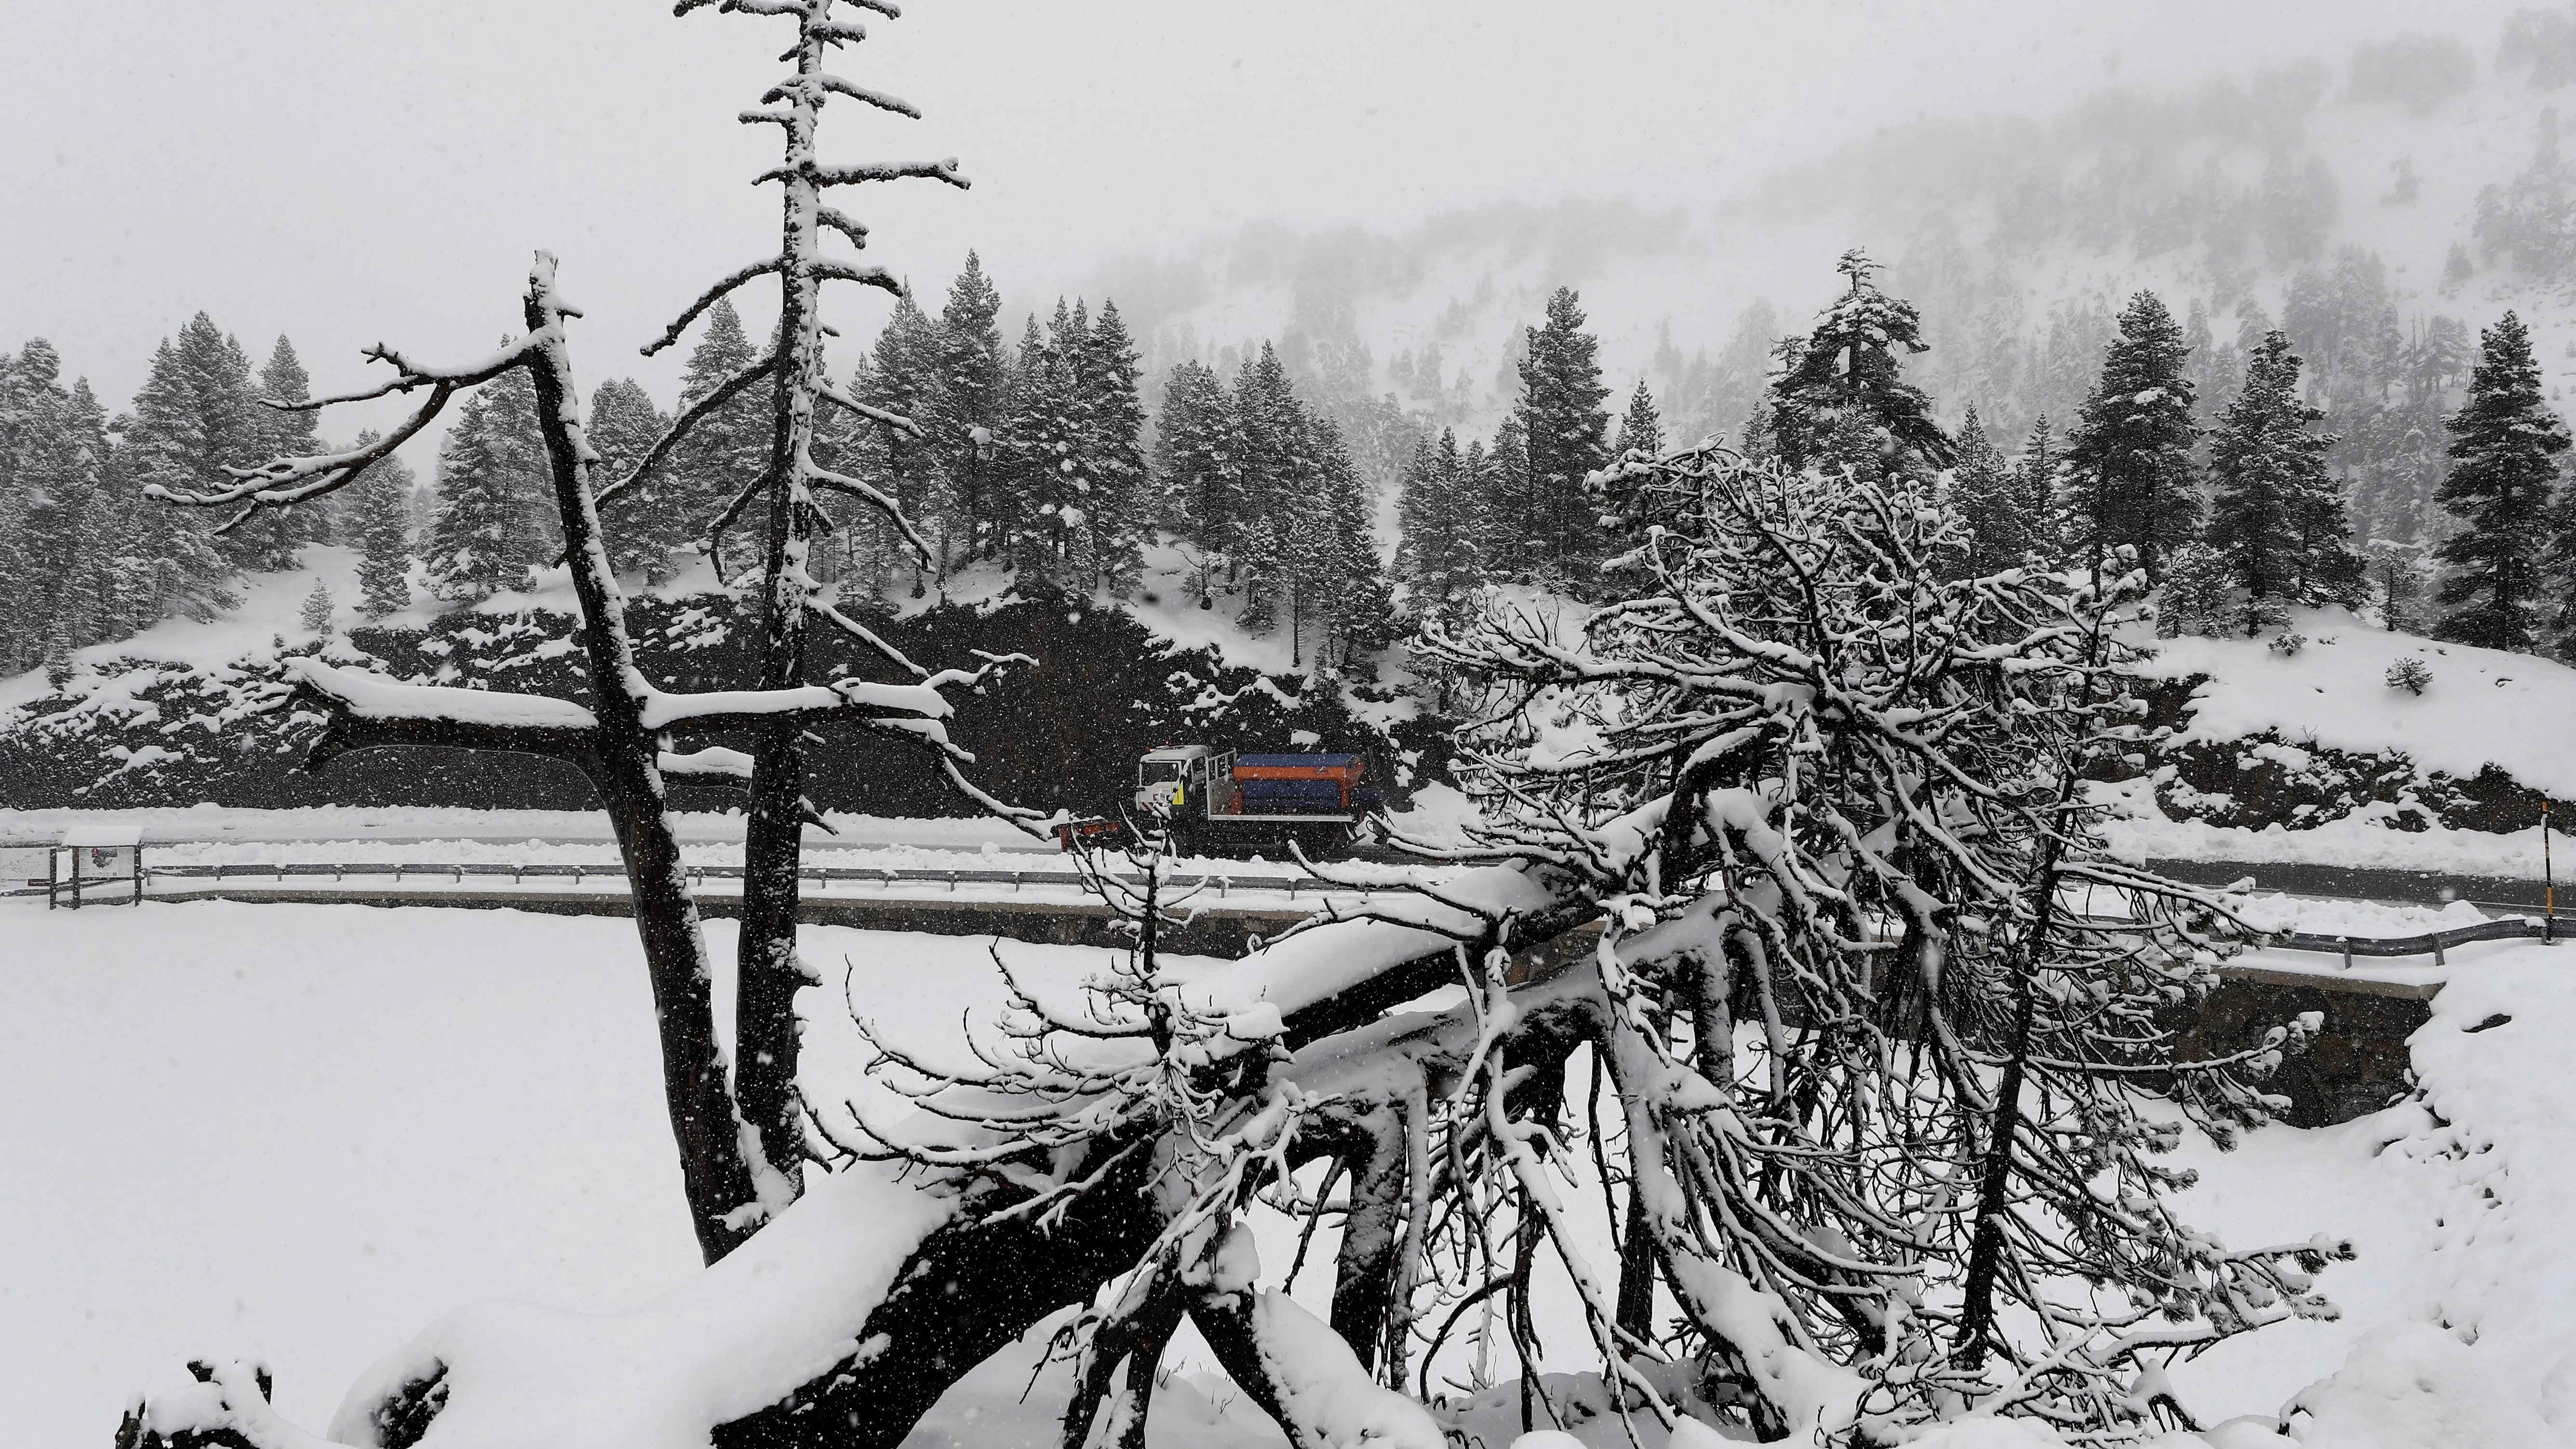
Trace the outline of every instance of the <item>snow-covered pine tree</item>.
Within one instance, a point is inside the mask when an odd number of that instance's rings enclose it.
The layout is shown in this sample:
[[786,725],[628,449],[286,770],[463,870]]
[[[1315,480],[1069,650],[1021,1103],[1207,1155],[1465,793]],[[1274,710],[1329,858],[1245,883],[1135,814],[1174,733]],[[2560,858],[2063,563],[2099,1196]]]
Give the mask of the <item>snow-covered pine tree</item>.
[[[612,564],[622,573],[638,574],[647,584],[660,583],[674,573],[679,563],[672,554],[687,541],[693,528],[678,478],[659,472],[639,483],[607,530]],[[667,429],[670,422],[641,385],[629,377],[604,382],[593,391],[587,431],[609,477],[622,477],[632,471]]]
[[2369,584],[2382,627],[2391,632],[2418,633],[2423,629],[2419,606],[2424,590],[2424,569],[2419,550],[2410,546],[2384,542],[2373,545],[2368,563]]
[[1597,338],[1585,329],[1587,319],[1574,289],[1560,286],[1549,296],[1541,325],[1526,330],[1524,354],[1517,365],[1521,389],[1512,411],[1523,444],[1514,505],[1507,522],[1518,543],[1508,558],[1519,575],[1573,589],[1587,588],[1606,546],[1587,479],[1608,461],[1609,414],[1602,407],[1610,392],[1601,379]]
[[2451,469],[2436,492],[2436,501],[2463,525],[2435,550],[2447,569],[2438,587],[2435,637],[2483,647],[2528,650],[2538,641],[2547,570],[2543,556],[2559,462],[2572,441],[2566,425],[2544,400],[2542,373],[2533,356],[2528,333],[2516,314],[2508,311],[2495,326],[2484,329],[2466,404],[2449,419]]
[[[159,345],[115,452],[115,470],[140,489],[196,490],[230,481],[223,468],[255,455],[246,360],[205,314],[199,313],[176,336]],[[217,545],[202,516],[186,509],[156,508],[133,509],[134,533],[118,555],[145,561],[123,584],[133,606],[126,622],[138,628],[171,613],[206,620],[236,604],[237,565],[232,554]]]
[[2066,492],[2061,479],[2063,459],[2048,413],[2040,412],[2012,462],[2013,481],[2019,498],[2029,511],[2032,546],[2044,562],[2054,565],[2070,555],[2069,530],[2063,511]]
[[499,376],[465,401],[440,448],[437,482],[438,505],[423,546],[428,586],[435,597],[467,603],[526,586],[530,572],[553,558],[548,522],[542,514],[549,485],[541,441],[536,437],[535,395],[525,374],[514,371]]
[[[919,437],[860,423],[852,456],[866,459],[864,467],[842,467],[838,471],[865,474],[892,495],[905,517],[930,525],[959,508],[951,498],[948,462],[955,456],[933,440],[946,431],[944,361],[947,344],[939,326],[906,296],[896,298],[891,314],[874,341],[857,397],[867,405],[913,420],[923,428]],[[940,560],[913,558],[907,541],[889,518],[871,511],[844,524],[860,588],[870,594],[904,593],[924,597]]]
[[[1172,530],[1201,557],[1230,556],[1240,549],[1239,520],[1234,504],[1240,485],[1239,459],[1233,450],[1234,429],[1229,392],[1213,370],[1195,359],[1184,358],[1166,374],[1155,432],[1154,463],[1158,489],[1169,501]],[[1193,587],[1211,585],[1211,578]]]
[[2240,625],[2243,616],[2231,566],[2225,555],[2204,541],[2194,540],[2169,552],[2165,575],[2156,588],[2157,628],[2161,636],[2226,637]]
[[[372,620],[410,607],[413,601],[410,577],[413,561],[410,498],[416,484],[411,471],[399,457],[389,456],[374,463],[342,491],[345,535],[359,549],[357,610],[363,616]],[[361,434],[356,442],[365,447],[379,440],[370,432]]]
[[971,249],[938,317],[938,380],[919,423],[947,478],[954,518],[943,527],[942,540],[955,535],[953,546],[943,541],[942,570],[984,556],[991,548],[989,532],[997,510],[993,495],[1004,475],[1005,462],[995,444],[1005,427],[1009,360],[998,322],[1003,299],[982,269],[979,256]]
[[1011,411],[1006,433],[1012,454],[1011,503],[1004,555],[1023,590],[1078,589],[1085,528],[1096,502],[1080,384],[1076,369],[1087,338],[1087,314],[1078,324],[1074,310],[1061,297],[1043,336],[1033,313],[1013,362]]
[[1485,578],[1482,480],[1477,475],[1484,465],[1481,444],[1471,445],[1470,456],[1462,456],[1454,431],[1444,428],[1437,439],[1421,442],[1399,482],[1397,570],[1407,589],[1406,611],[1416,623],[1434,620],[1453,625],[1459,623]]
[[[1609,457],[1622,460],[1633,453],[1648,458],[1660,456],[1666,445],[1661,415],[1645,380],[1639,380],[1620,419]],[[1651,516],[1645,506],[1650,499],[1623,486],[1624,473],[1608,478],[1596,497],[1596,507],[1620,546],[1644,533],[1650,526],[1668,521]]]
[[2301,361],[2282,332],[2274,329],[2249,355],[2243,386],[2210,435],[2210,472],[2214,485],[2206,540],[2223,560],[2237,595],[2235,627],[2250,637],[2280,624],[2289,605],[2357,604],[2362,562],[2351,548],[2339,485],[2327,473],[2323,459],[2336,438],[2310,430],[2325,414],[2304,402],[2300,389]]
[[2028,564],[2039,540],[2037,529],[2045,517],[2030,507],[2020,472],[1992,445],[1974,406],[1969,406],[1957,434],[1957,447],[1952,476],[1952,496],[1972,540],[1963,567],[1972,575],[1988,574]]
[[1113,299],[1107,299],[1089,327],[1078,357],[1077,380],[1095,498],[1088,527],[1090,564],[1099,585],[1123,596],[1141,575],[1143,551],[1164,519],[1145,460],[1143,433],[1145,419],[1137,350]]
[[[60,381],[61,359],[51,344],[41,338],[28,341],[14,357],[0,353],[0,498],[0,524],[9,535],[0,545],[25,592],[25,605],[0,618],[1,669],[14,674],[36,663],[51,646],[75,554],[80,552],[79,523],[89,496],[102,486],[99,470],[108,450],[102,420],[84,385],[68,391]],[[88,618],[76,627],[96,628],[98,620]]]
[[[771,430],[772,389],[765,379],[752,382],[699,419],[679,441],[657,475],[666,488],[676,483],[673,495],[688,524],[691,539],[703,539],[712,524],[757,481]],[[752,367],[757,357],[733,303],[726,299],[707,309],[704,328],[683,367],[680,406],[685,411]]]
[[1352,460],[1339,427],[1326,418],[1315,420],[1316,479],[1310,503],[1300,511],[1300,528],[1308,534],[1298,547],[1302,562],[1298,608],[1315,622],[1311,657],[1319,670],[1338,670],[1356,657],[1385,648],[1392,638],[1393,593],[1381,562],[1374,526],[1375,497]]
[[304,631],[326,641],[332,634],[336,604],[326,585],[320,578],[316,578],[301,607],[299,617]]
[[2141,291],[2120,311],[2118,336],[2104,350],[2099,380],[2065,443],[2062,515],[2066,546],[2073,560],[2098,570],[2118,547],[2134,548],[2150,579],[2160,579],[2165,555],[2197,535],[2203,516],[2192,449],[2199,432],[2193,421],[2194,387],[2188,372],[2190,353],[2181,328],[2153,292]]
[[[310,379],[288,337],[280,334],[252,386],[252,446],[247,459],[313,455],[324,451],[312,411],[272,404],[304,404],[310,401]],[[297,566],[302,544],[334,542],[334,507],[257,513],[228,533],[247,569],[284,572]]]
[[1479,554],[1488,577],[1495,580],[1528,578],[1526,539],[1519,528],[1520,506],[1527,495],[1526,439],[1519,417],[1507,415],[1497,428],[1490,446],[1470,445],[1468,475],[1477,503],[1474,516],[1480,539]]
[[1929,351],[1914,304],[1885,294],[1874,280],[1879,269],[1861,249],[1842,255],[1836,269],[1846,282],[1845,293],[1821,313],[1808,337],[1785,339],[1779,350],[1781,365],[1770,386],[1765,421],[1771,444],[1784,464],[1794,469],[1847,467],[1872,477],[1926,477],[1953,462],[1953,444],[1933,419],[1931,399],[1904,379],[1901,358]]
[[1273,345],[1265,342],[1257,354],[1246,358],[1236,377],[1228,411],[1233,431],[1227,450],[1236,460],[1232,529],[1240,544],[1230,557],[1244,601],[1240,616],[1247,628],[1260,633],[1272,628],[1288,551],[1296,537],[1287,520],[1310,487],[1313,470],[1310,423]]

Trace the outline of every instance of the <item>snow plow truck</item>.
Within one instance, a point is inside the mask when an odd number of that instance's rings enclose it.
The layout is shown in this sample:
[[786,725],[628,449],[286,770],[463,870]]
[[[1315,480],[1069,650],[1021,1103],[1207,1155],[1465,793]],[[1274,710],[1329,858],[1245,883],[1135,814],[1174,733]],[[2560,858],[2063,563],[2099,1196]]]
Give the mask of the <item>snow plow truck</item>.
[[[1180,850],[1189,854],[1288,856],[1292,842],[1314,858],[1343,854],[1358,838],[1369,815],[1383,806],[1383,795],[1367,778],[1367,758],[1355,753],[1242,754],[1202,744],[1157,747],[1142,756],[1129,806],[1135,816],[1168,812]],[[1090,837],[1122,830],[1117,822],[1097,821],[1059,828],[1059,836],[1070,850],[1077,832]]]

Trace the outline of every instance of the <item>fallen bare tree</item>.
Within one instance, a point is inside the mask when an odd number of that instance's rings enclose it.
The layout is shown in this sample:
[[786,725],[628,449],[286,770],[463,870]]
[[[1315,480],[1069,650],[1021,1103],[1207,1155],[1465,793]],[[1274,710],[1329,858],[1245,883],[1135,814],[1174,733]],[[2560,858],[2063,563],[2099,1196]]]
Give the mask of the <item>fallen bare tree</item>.
[[[1166,1344],[1185,1320],[1296,1446],[1438,1446],[1463,1413],[1505,1412],[1518,1428],[1610,1415],[1693,1444],[1715,1424],[1766,1439],[1886,1445],[1960,1415],[2015,1414],[2091,1443],[2143,1438],[2187,1417],[2161,1365],[2263,1323],[2330,1313],[2311,1276],[2346,1247],[2326,1240],[2235,1251],[2172,1216],[2164,1152],[2192,1127],[2223,1137],[2275,1105],[2250,1086],[2296,1041],[2282,1029],[2221,1060],[2176,1061],[2158,1013],[2208,986],[2234,930],[2222,903],[2117,863],[2099,845],[2077,780],[2138,740],[2116,635],[2138,583],[2022,573],[1945,579],[1957,517],[1914,485],[1776,472],[1714,450],[1629,462],[1627,485],[1664,493],[1633,596],[1565,620],[1505,609],[1425,643],[1485,687],[1468,770],[1490,813],[1464,844],[1417,842],[1424,866],[1316,868],[1372,895],[1233,963],[1177,969],[1150,947],[1167,912],[1152,831],[1115,898],[1137,925],[1137,947],[1071,985],[1005,976],[967,1026],[966,1063],[877,1029],[876,1095],[807,1104],[839,1155],[804,1195],[702,1275],[638,1313],[585,1318],[502,1304],[462,1310],[386,1357],[345,1399],[329,1441],[352,1445],[892,1445],[978,1361],[1051,1321],[1076,1373],[1062,1443],[1141,1445]],[[130,1415],[126,1442],[309,1449],[240,1367],[217,1368]],[[1274,1209],[1335,1229],[1330,1318],[1298,1308],[1251,1250],[1248,1222]],[[1539,1372],[1544,1337],[1588,1343],[1589,1380]],[[1569,1285],[1574,1323],[1541,1320],[1540,1271]]]

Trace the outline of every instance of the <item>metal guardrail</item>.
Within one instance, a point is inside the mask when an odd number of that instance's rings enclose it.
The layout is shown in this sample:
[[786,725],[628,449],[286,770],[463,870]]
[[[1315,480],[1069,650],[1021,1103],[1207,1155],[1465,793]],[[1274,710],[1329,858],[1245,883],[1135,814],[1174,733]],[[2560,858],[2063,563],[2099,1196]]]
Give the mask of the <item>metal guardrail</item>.
[[2345,968],[2350,970],[2354,957],[2394,957],[2432,954],[2437,965],[2447,965],[2446,948],[2480,941],[2523,938],[2555,939],[2554,921],[2523,917],[2489,920],[2478,925],[2408,937],[2380,938],[2291,933],[2270,938],[2271,946],[2292,950],[2341,954]]
[[[338,881],[353,875],[391,876],[399,883],[413,877],[432,879],[443,876],[460,885],[467,877],[508,878],[515,884],[531,879],[569,879],[578,885],[593,877],[623,882],[625,875],[620,865],[405,862],[374,862],[349,864],[289,863],[230,863],[146,867],[146,879],[277,880],[323,877]],[[1082,878],[1072,871],[1059,871],[815,866],[799,870],[800,879],[819,883],[944,884],[952,890],[963,884],[1007,884],[1017,890],[1030,885],[1059,885],[1078,889]],[[1353,889],[1303,876],[1216,873],[1174,873],[1162,879],[1174,891],[1212,887],[1221,898],[1234,890],[1283,892],[1293,897],[1303,889],[1323,891]],[[740,879],[744,869],[738,866],[689,866],[692,883]],[[1121,872],[1114,877],[1131,884],[1142,884],[1142,874]]]
[[[277,880],[326,877],[338,882],[352,875],[391,875],[397,883],[416,877],[463,883],[467,877],[507,877],[515,884],[535,879],[624,881],[620,865],[425,862],[345,863],[229,863],[146,867],[146,879]],[[2526,916],[2490,920],[2477,925],[2412,936],[2385,938],[2291,932],[2260,938],[2273,948],[2342,956],[2346,970],[2356,957],[2384,958],[2431,955],[2437,965],[2447,965],[2447,948],[2487,940],[2536,938],[2555,941],[2554,922]],[[1071,871],[1041,871],[817,866],[799,870],[800,879],[818,883],[945,884],[952,892],[964,884],[1010,885],[1016,892],[1029,885],[1079,887],[1081,877]],[[1242,875],[1222,872],[1166,875],[1164,884],[1175,890],[1213,887],[1221,899],[1234,890],[1280,892],[1294,898],[1303,889],[1351,891],[1307,876]],[[689,866],[691,883],[741,879],[742,866]],[[1121,872],[1115,878],[1141,885],[1141,874]],[[40,884],[4,894],[44,894]]]

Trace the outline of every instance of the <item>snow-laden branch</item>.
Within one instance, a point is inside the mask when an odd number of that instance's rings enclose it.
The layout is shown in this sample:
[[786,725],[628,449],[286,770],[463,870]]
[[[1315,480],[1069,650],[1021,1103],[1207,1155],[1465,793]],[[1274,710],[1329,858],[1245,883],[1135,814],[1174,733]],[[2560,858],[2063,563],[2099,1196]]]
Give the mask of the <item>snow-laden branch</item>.
[[593,507],[601,507],[635,489],[689,434],[704,419],[758,381],[777,372],[780,360],[774,352],[723,381],[681,412],[623,477],[598,491]]
[[224,466],[233,483],[211,488],[171,488],[157,483],[145,485],[144,494],[159,501],[198,507],[248,505],[216,531],[229,532],[259,508],[288,506],[336,491],[418,434],[443,411],[455,393],[523,365],[548,340],[532,333],[469,363],[444,368],[416,364],[383,344],[367,350],[367,357],[396,367],[397,377],[377,388],[280,407],[303,411],[427,388],[430,395],[391,431],[373,442],[315,455],[280,457],[254,467]]
[[957,157],[925,162],[878,163],[874,162],[828,164],[807,158],[760,173],[754,183],[800,179],[820,188],[909,179],[932,179],[963,189],[971,189],[971,181],[961,173]]
[[819,280],[853,282],[877,288],[895,297],[909,297],[908,289],[895,275],[884,267],[873,265],[856,265],[826,258],[819,258],[803,264],[805,274]]
[[710,746],[686,753],[664,750],[657,754],[657,767],[665,777],[717,778],[748,782],[752,773],[752,757],[742,752],[721,746]]
[[921,111],[911,103],[893,95],[860,86],[840,76],[824,72],[814,72],[783,80],[760,98],[763,105],[799,98],[818,101],[823,94],[841,95],[885,111],[915,119],[921,119]]
[[668,325],[662,335],[640,349],[642,356],[652,356],[676,343],[693,321],[739,287],[761,276],[776,273],[784,266],[783,258],[772,256],[746,265],[713,284]]

